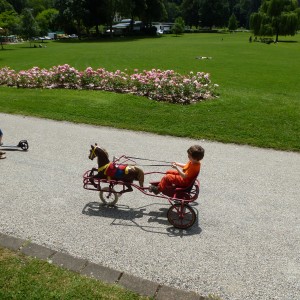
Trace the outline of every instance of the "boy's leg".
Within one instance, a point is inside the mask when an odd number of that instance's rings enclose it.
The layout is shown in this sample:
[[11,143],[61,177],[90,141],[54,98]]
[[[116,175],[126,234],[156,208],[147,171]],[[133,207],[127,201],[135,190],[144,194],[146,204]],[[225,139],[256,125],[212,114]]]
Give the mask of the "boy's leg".
[[162,190],[170,189],[173,185],[178,186],[182,185],[182,178],[178,173],[176,174],[168,174],[163,177],[160,182],[158,186],[159,191],[164,191]]
[[176,170],[170,169],[172,170],[169,170],[165,173],[168,174],[179,175],[178,171]]

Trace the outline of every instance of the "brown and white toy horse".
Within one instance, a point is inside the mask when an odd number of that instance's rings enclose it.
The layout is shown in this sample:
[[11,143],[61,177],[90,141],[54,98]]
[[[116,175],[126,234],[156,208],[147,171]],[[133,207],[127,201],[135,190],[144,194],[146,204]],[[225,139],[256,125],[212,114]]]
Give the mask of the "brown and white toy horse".
[[[98,168],[98,174],[94,176],[94,178],[119,180],[123,181],[127,189],[119,193],[129,192],[133,190],[130,184],[126,185],[126,183],[131,183],[136,180],[138,181],[140,186],[143,187],[144,181],[144,172],[139,168],[135,166],[127,165],[120,164],[120,165],[113,163],[115,162],[110,162],[108,152],[104,149],[100,148],[95,142],[95,146],[91,145],[90,153],[89,154],[89,159],[93,160],[97,156]],[[92,180],[90,181],[94,184]]]

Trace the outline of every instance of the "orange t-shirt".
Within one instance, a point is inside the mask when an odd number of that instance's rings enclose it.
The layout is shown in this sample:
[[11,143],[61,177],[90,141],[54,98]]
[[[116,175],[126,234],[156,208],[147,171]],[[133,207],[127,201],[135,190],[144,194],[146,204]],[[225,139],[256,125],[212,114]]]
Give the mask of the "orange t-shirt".
[[198,175],[200,171],[201,163],[192,163],[190,160],[183,168],[183,172],[185,173],[186,177],[184,178],[186,182],[187,181],[191,181],[195,179]]

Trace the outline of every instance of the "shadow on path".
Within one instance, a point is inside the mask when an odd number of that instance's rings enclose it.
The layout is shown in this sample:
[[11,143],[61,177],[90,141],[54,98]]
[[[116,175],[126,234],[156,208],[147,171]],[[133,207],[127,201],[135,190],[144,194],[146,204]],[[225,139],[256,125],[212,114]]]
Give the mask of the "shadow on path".
[[[101,217],[113,219],[110,225],[117,226],[134,226],[140,228],[141,230],[154,233],[165,234],[171,237],[180,237],[189,236],[197,234],[200,234],[202,230],[199,226],[198,217],[197,217],[195,224],[191,228],[187,229],[177,229],[170,225],[167,219],[167,212],[169,208],[169,205],[163,204],[165,207],[160,208],[159,211],[147,211],[147,207],[148,208],[154,205],[163,205],[160,203],[153,203],[145,206],[134,208],[130,208],[129,206],[125,205],[108,206],[97,202],[89,202],[83,207],[82,213],[86,215],[91,216]],[[148,217],[148,225],[141,225],[138,219],[144,218]],[[197,216],[199,211],[194,208],[196,212]]]

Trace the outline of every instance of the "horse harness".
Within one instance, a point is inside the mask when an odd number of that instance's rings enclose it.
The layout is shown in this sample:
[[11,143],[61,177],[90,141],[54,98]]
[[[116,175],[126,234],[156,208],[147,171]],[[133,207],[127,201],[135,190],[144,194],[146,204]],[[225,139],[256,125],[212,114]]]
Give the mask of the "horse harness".
[[130,167],[131,166],[120,164],[121,165],[117,165],[113,162],[109,162],[109,163],[99,168],[98,169],[98,173],[103,172],[104,175],[106,175],[108,180],[109,180],[112,178],[118,179],[123,177],[125,173],[127,175],[129,171]]

